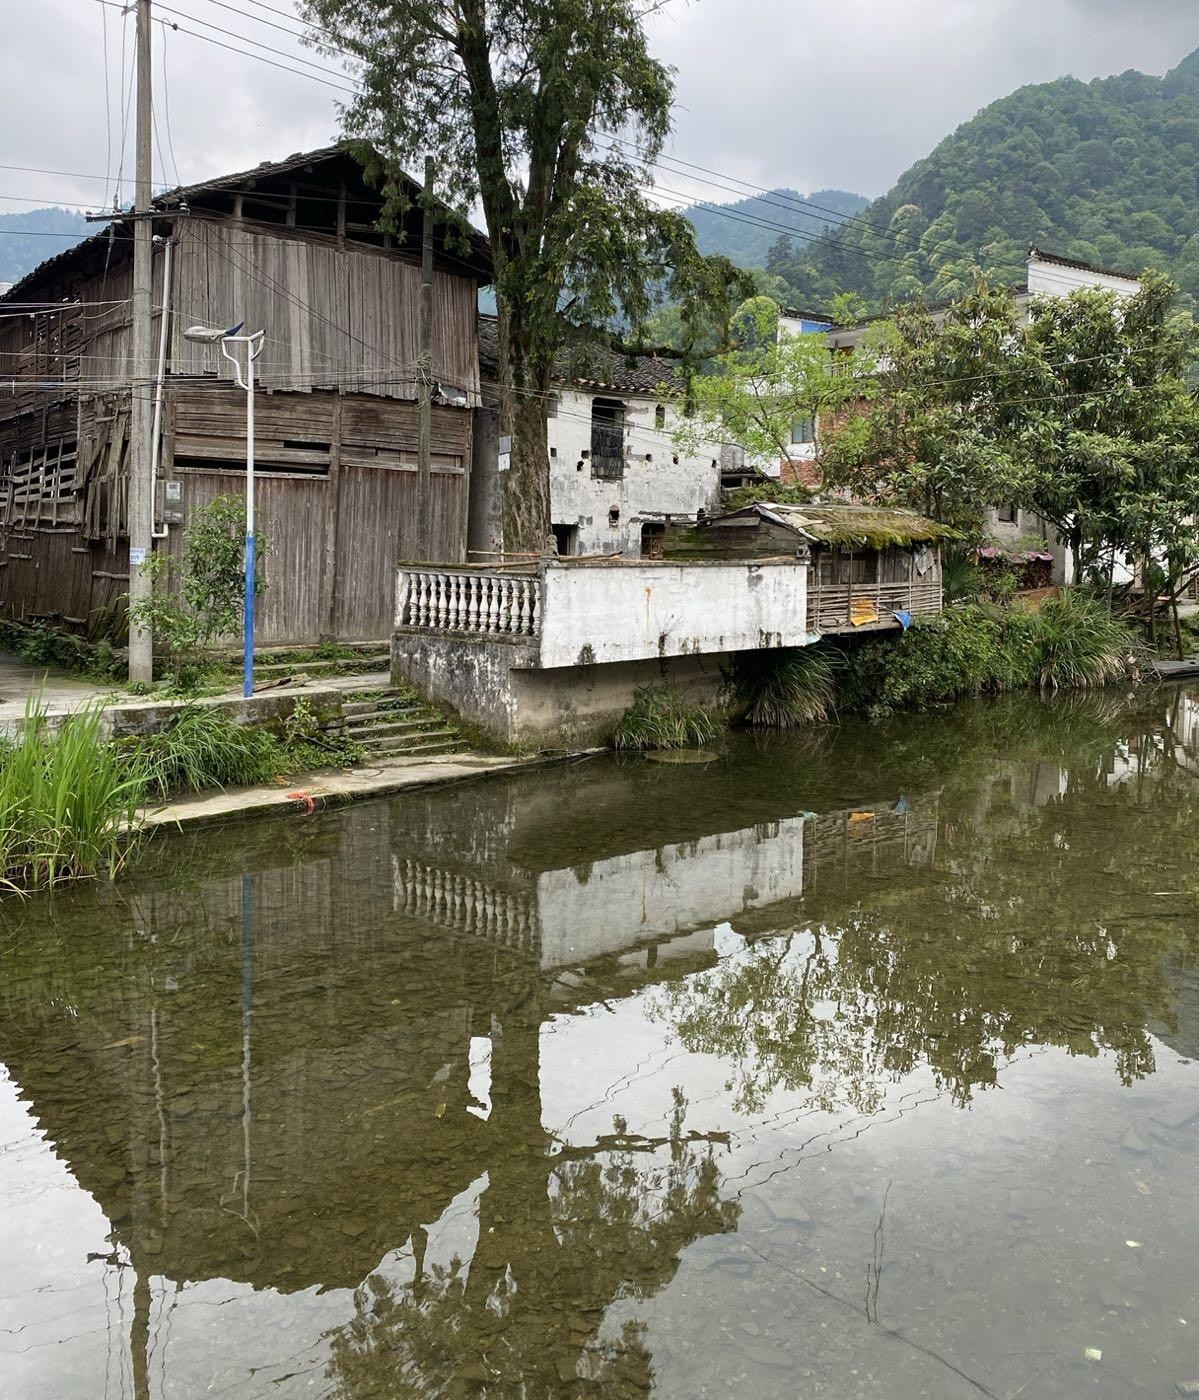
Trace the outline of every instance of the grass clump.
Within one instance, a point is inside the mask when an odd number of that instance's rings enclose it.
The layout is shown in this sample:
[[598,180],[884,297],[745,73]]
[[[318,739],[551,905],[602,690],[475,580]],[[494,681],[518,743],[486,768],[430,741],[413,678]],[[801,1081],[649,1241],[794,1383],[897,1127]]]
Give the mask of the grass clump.
[[740,660],[734,682],[734,690],[746,723],[754,727],[777,729],[792,729],[827,719],[835,708],[836,686],[833,668],[825,653],[815,647],[783,651],[762,651],[746,653]]
[[144,791],[144,778],[101,733],[101,710],[96,706],[75,713],[56,730],[49,726],[39,697],[28,702],[20,737],[0,750],[0,885],[9,891],[29,892],[48,888],[65,880],[102,875],[111,879],[116,875],[136,837],[136,816]]
[[1072,589],[1046,601],[1037,615],[1039,652],[1036,664],[1036,682],[1043,691],[1093,688],[1126,678],[1137,671],[1141,648],[1127,627],[1117,618],[1111,616],[1099,600],[1077,589]]
[[719,739],[725,728],[723,718],[714,711],[692,704],[674,685],[661,684],[641,688],[635,694],[634,701],[617,725],[612,737],[613,748],[626,751],[674,749],[703,746]]
[[269,731],[240,724],[215,708],[190,705],[182,707],[164,730],[156,734],[126,742],[124,746],[143,777],[148,793],[163,799],[173,793],[236,785],[250,785],[267,781],[282,771],[282,745]]

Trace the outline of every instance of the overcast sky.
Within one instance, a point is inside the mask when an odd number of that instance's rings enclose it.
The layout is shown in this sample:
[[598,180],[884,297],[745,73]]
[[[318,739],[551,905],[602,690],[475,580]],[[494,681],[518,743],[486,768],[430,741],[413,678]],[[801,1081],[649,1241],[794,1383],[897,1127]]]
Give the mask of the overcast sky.
[[[811,190],[833,187],[874,195],[885,191],[904,168],[981,107],[1019,86],[1070,73],[1084,80],[1134,67],[1158,75],[1199,46],[1199,3],[1191,0],[692,0],[676,0],[652,20],[654,51],[679,70],[675,156],[756,184]],[[219,175],[325,143],[338,133],[337,88],[244,57],[196,37],[244,47],[213,25],[285,52],[259,56],[290,65],[331,63],[300,47],[286,32],[295,25],[248,0],[155,0],[155,13],[180,28],[153,36],[162,155],[154,161],[163,183]],[[128,83],[133,21],[99,0],[4,0],[4,41],[0,51],[0,164],[73,172],[64,176],[0,169],[0,210],[67,201],[97,208],[113,196],[113,178],[121,163],[121,69]],[[661,175],[661,183],[698,197],[727,202],[732,194],[676,175]],[[290,0],[266,0],[276,10],[291,11]]]

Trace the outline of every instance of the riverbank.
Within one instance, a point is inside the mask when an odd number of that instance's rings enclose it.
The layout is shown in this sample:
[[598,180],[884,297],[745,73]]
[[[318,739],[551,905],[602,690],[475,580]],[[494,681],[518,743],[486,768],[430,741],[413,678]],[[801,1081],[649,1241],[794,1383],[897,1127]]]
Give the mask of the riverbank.
[[286,784],[228,788],[184,797],[142,811],[138,825],[144,831],[207,823],[219,823],[266,813],[306,815],[317,809],[342,805],[359,800],[475,781],[494,776],[514,774],[556,764],[583,760],[601,751],[591,750],[577,753],[511,757],[469,752],[427,758],[397,758],[351,769],[321,770],[289,779]]

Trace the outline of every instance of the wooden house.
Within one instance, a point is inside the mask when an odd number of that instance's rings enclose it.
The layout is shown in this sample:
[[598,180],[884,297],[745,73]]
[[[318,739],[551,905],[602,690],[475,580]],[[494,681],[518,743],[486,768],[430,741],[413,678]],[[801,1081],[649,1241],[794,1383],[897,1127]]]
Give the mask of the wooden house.
[[[395,562],[405,559],[465,560],[473,411],[480,401],[476,316],[478,286],[491,280],[489,248],[481,234],[463,235],[448,218],[436,231],[432,366],[441,391],[433,416],[430,538],[416,539],[420,213],[415,203],[394,235],[376,231],[383,201],[349,152],[335,146],[168,193],[155,200],[154,292],[155,393],[161,407],[157,444],[156,548],[179,553],[189,511],[218,495],[244,492],[245,399],[218,347],[187,342],[181,332],[195,323],[265,331],[256,398],[258,520],[269,544],[258,634],[263,644],[382,639],[391,633]],[[10,617],[49,619],[93,636],[119,629],[128,585],[127,521],[130,393],[132,223],[125,219],[47,261],[0,298],[0,608]]]
[[807,601],[809,630],[822,634],[862,632],[904,626],[910,618],[942,611],[941,541],[951,533],[945,527],[908,511],[838,504],[791,505],[760,503],[693,523],[668,527],[665,544],[666,559],[758,560],[802,556],[810,559]]

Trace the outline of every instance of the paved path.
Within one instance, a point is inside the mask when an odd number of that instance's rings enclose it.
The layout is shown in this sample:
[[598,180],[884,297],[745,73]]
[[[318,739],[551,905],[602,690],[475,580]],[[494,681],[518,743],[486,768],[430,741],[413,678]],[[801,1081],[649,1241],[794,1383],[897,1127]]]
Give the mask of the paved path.
[[552,763],[587,757],[600,750],[554,758],[542,756],[518,758],[466,753],[427,758],[394,758],[349,770],[327,770],[290,780],[286,784],[230,789],[184,798],[143,814],[146,828],[232,820],[269,811],[302,817],[317,807],[340,805],[356,800],[537,768]]
[[72,710],[112,693],[112,686],[91,682],[57,669],[30,665],[14,654],[0,652],[0,732],[22,720],[29,697],[40,690],[44,704],[54,710]]

